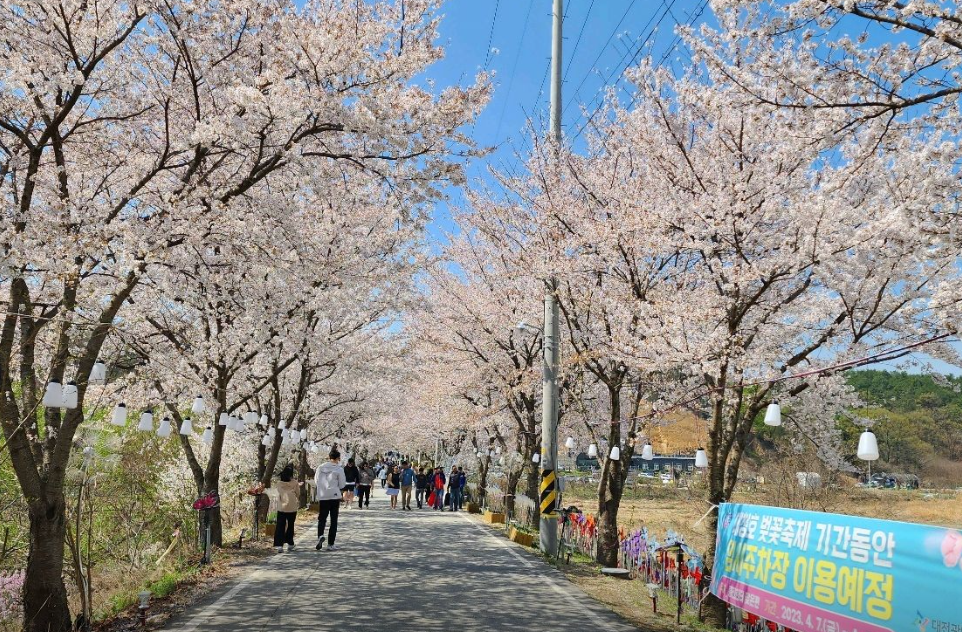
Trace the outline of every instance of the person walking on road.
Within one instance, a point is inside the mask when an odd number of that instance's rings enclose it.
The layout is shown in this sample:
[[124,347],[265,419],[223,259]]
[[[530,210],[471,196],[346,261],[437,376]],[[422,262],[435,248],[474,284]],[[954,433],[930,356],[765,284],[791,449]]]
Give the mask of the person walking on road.
[[280,481],[275,485],[278,493],[277,504],[277,519],[274,536],[274,547],[277,552],[284,552],[284,544],[288,545],[288,551],[295,549],[294,534],[294,528],[297,511],[299,504],[299,487],[304,483],[299,483],[293,480],[294,468],[293,464],[287,464],[279,474]]
[[386,492],[390,498],[391,508],[392,510],[397,508],[398,496],[400,492],[401,482],[401,472],[399,466],[394,466],[393,470],[387,476],[387,485]]
[[449,477],[447,505],[450,511],[457,511],[460,503],[461,486],[459,473],[457,467],[452,466],[452,469]]
[[412,510],[411,506],[412,490],[415,478],[415,471],[407,461],[402,461],[401,480],[401,505],[403,510]]
[[429,478],[425,472],[423,467],[419,467],[415,479],[416,495],[416,501],[419,509],[422,509],[426,501],[429,494],[428,488]]
[[350,508],[354,499],[356,488],[359,482],[359,470],[353,458],[349,458],[347,466],[344,469],[346,484],[342,491],[345,508]]
[[362,464],[359,470],[358,489],[358,508],[369,507],[371,490],[376,476],[374,470],[366,460]]
[[329,454],[329,460],[317,468],[315,476],[316,490],[316,498],[319,503],[318,538],[315,550],[322,550],[324,541],[324,530],[329,516],[331,523],[327,538],[328,544],[328,551],[334,551],[338,548],[335,545],[337,530],[339,508],[342,501],[342,491],[346,484],[344,468],[339,464],[340,454],[335,446]]
[[433,477],[433,491],[435,495],[434,510],[442,510],[444,505],[445,486],[446,480],[442,467],[436,467]]
[[458,509],[461,510],[465,501],[465,492],[467,481],[467,476],[462,466],[458,466],[458,471],[460,486]]
[[385,462],[381,462],[381,467],[379,472],[379,476],[381,484],[382,489],[384,489],[386,485],[386,481],[389,469],[389,465]]

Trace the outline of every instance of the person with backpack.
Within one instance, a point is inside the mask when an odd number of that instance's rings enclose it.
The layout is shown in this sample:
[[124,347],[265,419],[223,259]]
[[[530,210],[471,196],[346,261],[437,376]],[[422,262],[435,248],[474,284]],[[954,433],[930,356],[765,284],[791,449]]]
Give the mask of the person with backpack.
[[358,508],[369,507],[371,490],[376,476],[374,470],[366,460],[362,464],[359,470],[358,489]]
[[429,495],[428,485],[429,481],[429,476],[425,474],[424,467],[419,467],[415,479],[415,486],[416,490],[415,494],[417,504],[419,509],[422,509]]
[[324,537],[324,531],[329,516],[331,523],[327,538],[329,551],[337,550],[335,543],[337,531],[339,507],[342,500],[342,491],[346,484],[344,468],[339,464],[340,454],[335,445],[329,453],[329,460],[317,468],[315,476],[316,490],[316,499],[319,503],[318,538],[315,549],[319,551],[323,549]]
[[412,488],[414,484],[415,474],[414,470],[407,461],[402,461],[402,467],[400,480],[401,490],[401,504],[402,510],[412,510],[411,506]]
[[344,470],[346,480],[346,484],[342,491],[345,508],[350,508],[353,502],[357,485],[359,480],[359,470],[353,458],[349,458],[348,463]]
[[293,480],[294,470],[293,464],[287,464],[282,470],[279,476],[280,479],[275,486],[278,494],[277,501],[277,518],[274,536],[274,549],[278,552],[283,552],[285,542],[288,546],[288,551],[295,549],[294,534],[294,526],[299,504],[299,487],[303,484]]
[[443,510],[444,502],[446,478],[442,467],[436,467],[433,477],[433,490],[435,497],[434,510]]

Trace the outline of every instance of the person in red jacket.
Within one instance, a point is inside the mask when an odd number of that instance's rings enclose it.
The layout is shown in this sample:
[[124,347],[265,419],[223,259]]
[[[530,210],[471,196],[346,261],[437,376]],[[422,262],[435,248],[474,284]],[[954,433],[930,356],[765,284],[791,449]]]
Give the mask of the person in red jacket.
[[442,510],[444,505],[445,488],[446,478],[442,467],[436,467],[433,478],[433,484],[435,499],[434,510]]

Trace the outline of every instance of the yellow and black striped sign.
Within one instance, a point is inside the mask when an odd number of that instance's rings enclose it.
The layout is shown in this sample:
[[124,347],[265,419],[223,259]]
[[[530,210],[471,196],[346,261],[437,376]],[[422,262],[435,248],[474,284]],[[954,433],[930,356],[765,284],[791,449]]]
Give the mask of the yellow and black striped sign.
[[555,473],[553,469],[544,469],[542,472],[542,478],[540,488],[540,512],[542,516],[549,517],[554,517],[557,507],[557,482]]

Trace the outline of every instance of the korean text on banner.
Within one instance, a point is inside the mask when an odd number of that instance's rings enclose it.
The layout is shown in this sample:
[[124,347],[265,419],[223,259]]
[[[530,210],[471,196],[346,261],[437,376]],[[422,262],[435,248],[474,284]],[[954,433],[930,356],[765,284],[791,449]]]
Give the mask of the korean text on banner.
[[824,513],[728,503],[721,506],[711,591],[724,601],[767,620],[801,632],[962,632],[962,530]]

